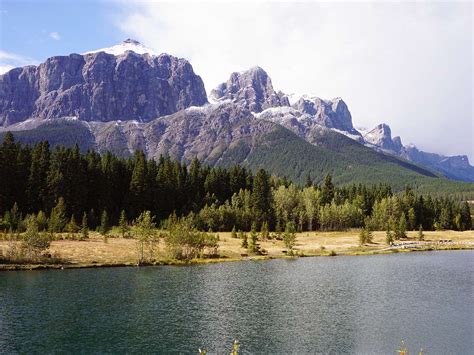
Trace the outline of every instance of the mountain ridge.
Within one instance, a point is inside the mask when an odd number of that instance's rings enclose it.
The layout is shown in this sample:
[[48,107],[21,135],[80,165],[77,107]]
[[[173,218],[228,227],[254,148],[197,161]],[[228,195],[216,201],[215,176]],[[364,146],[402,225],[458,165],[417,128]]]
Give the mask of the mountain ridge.
[[[129,154],[136,149],[143,149],[150,158],[168,154],[187,162],[195,155],[212,165],[219,164],[219,156],[237,163],[244,163],[245,159],[235,159],[234,148],[249,151],[261,149],[254,143],[262,137],[267,137],[277,125],[288,130],[314,147],[328,149],[328,135],[354,153],[351,159],[358,161],[357,153],[368,157],[368,151],[343,142],[347,136],[356,144],[369,147],[383,156],[394,155],[389,159],[377,157],[386,162],[397,158],[395,165],[419,171],[424,176],[436,177],[432,170],[450,178],[474,181],[474,169],[466,158],[446,157],[420,151],[412,147],[404,147],[399,137],[392,138],[389,125],[381,124],[369,133],[363,134],[354,128],[349,108],[342,98],[327,100],[307,95],[296,98],[275,90],[268,74],[259,66],[245,71],[232,73],[228,80],[212,90],[208,100],[203,81],[194,71],[190,63],[185,60],[166,54],[157,55],[137,41],[129,39],[118,45],[90,52],[50,58],[38,66],[13,69],[0,77],[0,130],[38,132],[38,139],[55,125],[61,125],[63,120],[84,122],[89,132],[80,137],[88,137],[86,146],[102,151],[111,150],[119,154]],[[427,170],[421,167],[413,169],[408,161],[427,166]],[[331,144],[330,148],[335,153],[340,147]],[[41,124],[49,125],[41,130]],[[278,152],[282,147],[273,147]],[[299,145],[292,136],[294,144]]]

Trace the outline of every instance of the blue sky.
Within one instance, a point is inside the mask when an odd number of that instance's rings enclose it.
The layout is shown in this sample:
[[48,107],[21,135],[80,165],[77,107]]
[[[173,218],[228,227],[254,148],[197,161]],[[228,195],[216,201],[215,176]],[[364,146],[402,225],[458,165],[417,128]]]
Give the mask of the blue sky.
[[40,63],[50,56],[84,52],[113,45],[127,38],[135,38],[158,53],[164,52],[188,59],[203,79],[208,92],[232,73],[257,65],[265,69],[272,79],[275,89],[288,93],[311,93],[323,98],[342,97],[349,106],[355,126],[370,129],[383,122],[391,126],[393,135],[400,135],[404,144],[413,143],[423,150],[451,155],[466,154],[474,161],[473,93],[473,4],[468,1],[431,1],[323,2],[307,0],[299,3],[258,0],[235,2],[225,0],[205,2],[118,0],[28,0],[0,0],[0,72],[15,66]]
[[77,0],[50,1],[32,0],[0,0],[1,17],[0,38],[0,49],[26,57],[41,61],[53,55],[68,54],[74,52],[81,52],[96,48],[100,48],[122,40],[123,34],[113,25],[114,19],[120,12],[120,8],[113,2],[107,1]]

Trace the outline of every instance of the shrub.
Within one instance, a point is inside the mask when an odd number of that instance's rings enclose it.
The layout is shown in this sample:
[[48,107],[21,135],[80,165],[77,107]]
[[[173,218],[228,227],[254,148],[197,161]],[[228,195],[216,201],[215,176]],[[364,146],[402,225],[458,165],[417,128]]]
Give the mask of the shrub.
[[137,241],[137,261],[138,265],[144,264],[146,262],[151,262],[154,258],[156,251],[156,245],[159,241],[156,234],[154,219],[151,215],[151,211],[145,211],[136,219],[132,228],[133,229],[133,233]]
[[189,260],[203,256],[212,257],[218,256],[218,239],[216,235],[198,231],[190,220],[185,218],[183,218],[176,221],[174,225],[170,226],[169,232],[166,237],[166,243],[168,252],[171,258],[181,260]]
[[291,251],[292,251],[296,241],[295,228],[296,230],[294,223],[289,221],[286,225],[285,230],[283,234],[283,241],[286,247]]

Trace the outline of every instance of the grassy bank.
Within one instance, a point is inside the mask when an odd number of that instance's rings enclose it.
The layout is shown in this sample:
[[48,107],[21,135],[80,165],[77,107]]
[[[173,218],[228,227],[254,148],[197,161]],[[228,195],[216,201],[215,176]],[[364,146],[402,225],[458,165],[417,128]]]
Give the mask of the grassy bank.
[[[373,243],[363,246],[359,246],[358,230],[342,232],[312,232],[298,233],[294,250],[296,256],[363,255],[432,250],[474,249],[474,235],[474,231],[467,231],[463,232],[449,231],[425,232],[425,241],[430,243],[410,249],[399,247],[388,249],[385,243],[385,232],[373,232]],[[83,241],[66,239],[53,241],[48,252],[59,257],[60,262],[56,264],[0,264],[0,270],[9,270],[28,269],[98,267],[131,266],[136,265],[137,258],[136,243],[135,239],[108,238],[107,242],[97,233],[90,233],[90,238]],[[156,253],[156,265],[182,265],[192,263],[207,263],[227,261],[250,260],[261,260],[288,257],[283,241],[277,240],[259,241],[260,247],[265,251],[265,255],[255,255],[241,247],[241,239],[231,238],[231,232],[219,233],[219,258],[194,259],[190,262],[169,259],[164,240],[159,241]],[[0,241],[0,249],[4,255],[11,244],[18,242]],[[408,237],[405,241],[416,241],[417,232],[408,232]],[[454,243],[439,243],[440,240],[450,240]]]

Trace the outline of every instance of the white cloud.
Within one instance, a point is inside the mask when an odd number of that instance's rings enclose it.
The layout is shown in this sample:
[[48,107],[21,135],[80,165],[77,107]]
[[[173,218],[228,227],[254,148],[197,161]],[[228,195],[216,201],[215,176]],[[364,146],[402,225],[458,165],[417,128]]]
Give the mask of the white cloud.
[[14,68],[29,65],[34,65],[38,64],[38,61],[32,58],[13,53],[0,50],[0,75]]
[[343,97],[351,109],[355,126],[372,127],[381,122],[390,124],[395,135],[401,135],[404,143],[415,142],[421,149],[448,154],[468,154],[474,161],[472,91],[472,4],[468,2],[449,3],[411,2],[396,3],[326,2],[240,2],[184,3],[129,1],[119,3],[123,10],[116,22],[126,37],[134,37],[158,52],[165,52],[189,59],[196,72],[202,76],[208,91],[227,79],[232,71],[240,71],[255,65],[263,67],[271,76],[275,89],[287,92],[313,92],[324,98]]
[[57,41],[61,39],[61,35],[57,32],[50,32],[49,35],[50,39],[51,37],[52,39]]
[[1,64],[0,62],[0,75],[5,73],[14,68],[14,66],[6,64]]

